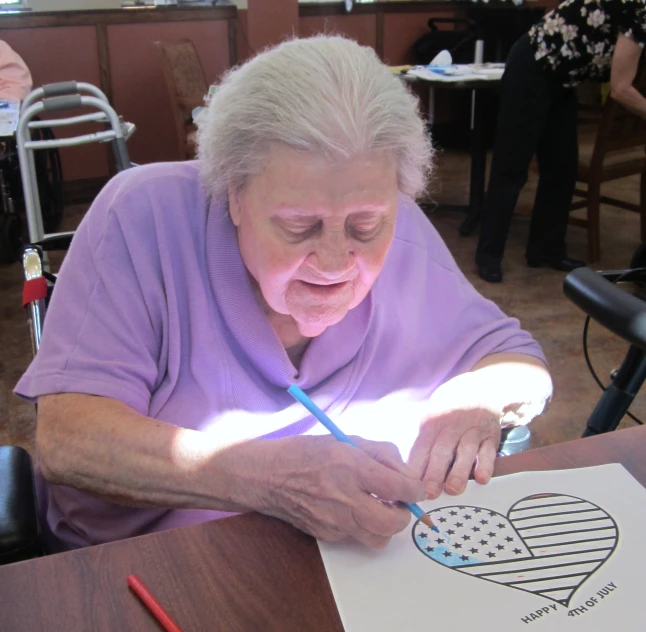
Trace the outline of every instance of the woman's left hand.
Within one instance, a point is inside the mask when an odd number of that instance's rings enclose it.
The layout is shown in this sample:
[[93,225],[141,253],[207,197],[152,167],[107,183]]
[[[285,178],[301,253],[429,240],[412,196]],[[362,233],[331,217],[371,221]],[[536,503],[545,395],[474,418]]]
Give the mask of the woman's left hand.
[[420,430],[407,462],[414,472],[423,479],[429,498],[437,498],[443,489],[450,494],[459,494],[463,492],[472,472],[477,482],[486,484],[491,478],[501,434],[500,421],[501,411],[492,404],[488,404],[474,384],[474,374],[468,373],[454,378],[437,389],[430,401],[430,408],[421,423]]
[[490,481],[501,436],[501,427],[526,424],[543,411],[552,394],[552,382],[545,364],[538,358],[516,353],[500,353],[486,356],[473,367],[472,371],[457,376],[442,385],[433,393],[420,425],[420,430],[409,456],[408,463],[415,474],[423,479],[429,498],[436,498],[443,490],[450,494],[459,494],[463,492],[472,473],[477,482],[484,484]]

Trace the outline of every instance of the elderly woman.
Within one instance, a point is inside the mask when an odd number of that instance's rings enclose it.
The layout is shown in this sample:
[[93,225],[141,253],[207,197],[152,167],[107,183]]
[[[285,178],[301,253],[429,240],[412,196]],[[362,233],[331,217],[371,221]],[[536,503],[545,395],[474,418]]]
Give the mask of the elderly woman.
[[[148,165],[119,174],[106,186],[79,227],[62,268],[46,322],[41,349],[15,391],[38,402],[39,487],[52,549],[68,549],[253,510],[281,518],[326,541],[352,539],[379,548],[409,523],[410,514],[394,501],[417,502],[445,491],[459,495],[472,472],[481,484],[491,476],[502,423],[525,423],[542,411],[552,389],[539,346],[494,304],[479,295],[461,273],[437,233],[412,199],[424,186],[432,152],[414,99],[369,49],[336,36],[286,42],[227,74],[199,125],[199,159],[195,162]],[[285,391],[292,383],[301,386],[347,432],[359,435],[360,450],[337,442]],[[409,458],[406,464],[394,444]]]

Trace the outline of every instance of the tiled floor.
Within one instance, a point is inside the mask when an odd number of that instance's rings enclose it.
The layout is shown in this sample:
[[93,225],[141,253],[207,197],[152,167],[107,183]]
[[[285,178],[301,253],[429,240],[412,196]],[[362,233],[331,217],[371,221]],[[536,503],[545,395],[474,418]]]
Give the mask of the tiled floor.
[[[508,313],[517,317],[542,345],[549,361],[555,384],[555,397],[546,415],[533,422],[532,443],[537,446],[565,441],[580,436],[586,421],[601,393],[590,376],[584,362],[582,348],[583,315],[564,297],[562,289],[563,273],[545,269],[529,269],[524,263],[524,248],[528,225],[527,216],[515,217],[504,263],[505,282],[497,285],[487,284],[476,277],[473,260],[477,237],[460,237],[457,228],[463,216],[457,212],[435,212],[430,216],[464,271],[481,293],[495,301]],[[21,307],[21,271],[19,265],[0,266],[0,443],[16,443],[33,449],[35,418],[33,407],[12,395],[11,389],[30,360],[30,345],[25,315]],[[602,259],[595,267],[605,269],[626,267],[639,242],[639,218],[628,212],[604,208],[602,222]],[[457,152],[443,152],[436,157],[438,164],[432,186],[433,197],[444,202],[458,203],[464,200],[468,186],[469,160],[467,155]],[[618,366],[628,346],[593,324],[590,333],[591,359],[603,380],[607,382],[610,371]],[[586,255],[586,232],[574,227],[569,230],[569,251],[572,256],[583,259]],[[637,179],[627,179],[608,186],[613,193],[637,201],[639,188]],[[531,210],[536,176],[532,174],[520,201],[518,211],[523,214]],[[82,208],[70,209],[66,219],[67,226],[73,227],[82,214]],[[646,418],[646,406],[639,395],[633,408],[639,417]],[[621,422],[631,426],[631,420]]]

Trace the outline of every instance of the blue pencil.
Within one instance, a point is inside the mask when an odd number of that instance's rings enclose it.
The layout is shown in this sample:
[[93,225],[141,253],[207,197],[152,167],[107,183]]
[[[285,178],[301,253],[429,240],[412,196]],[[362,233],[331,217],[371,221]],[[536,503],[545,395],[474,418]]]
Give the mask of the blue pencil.
[[[339,429],[329,417],[296,385],[289,386],[288,392],[310,412],[322,425],[326,427],[335,438],[356,448],[360,449],[343,431]],[[434,524],[430,518],[419,505],[401,502],[413,515],[433,530],[439,533],[439,529]]]

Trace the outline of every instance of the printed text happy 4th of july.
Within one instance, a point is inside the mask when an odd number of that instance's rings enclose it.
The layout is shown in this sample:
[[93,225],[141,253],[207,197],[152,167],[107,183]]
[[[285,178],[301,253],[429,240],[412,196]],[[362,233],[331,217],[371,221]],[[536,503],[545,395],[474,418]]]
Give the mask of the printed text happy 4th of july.
[[[580,606],[569,610],[567,616],[574,617],[587,613],[598,604],[612,592],[617,588],[614,582],[610,582],[605,587],[598,591],[596,595],[591,597]],[[557,612],[557,604],[551,604],[520,618],[521,621],[527,624],[540,620],[546,615]]]

